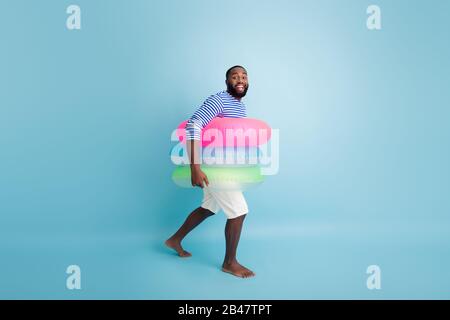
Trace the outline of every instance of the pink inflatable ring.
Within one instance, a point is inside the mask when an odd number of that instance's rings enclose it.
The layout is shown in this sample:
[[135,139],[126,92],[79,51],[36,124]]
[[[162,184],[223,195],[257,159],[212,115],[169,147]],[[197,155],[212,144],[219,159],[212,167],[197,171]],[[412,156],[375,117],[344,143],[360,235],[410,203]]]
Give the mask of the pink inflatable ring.
[[[254,147],[262,145],[268,142],[271,136],[271,128],[264,122],[260,120],[248,118],[225,118],[215,117],[202,131],[202,147],[216,147],[220,146],[233,147]],[[185,129],[187,121],[183,121],[177,128],[177,136],[182,143],[185,143],[186,139]]]

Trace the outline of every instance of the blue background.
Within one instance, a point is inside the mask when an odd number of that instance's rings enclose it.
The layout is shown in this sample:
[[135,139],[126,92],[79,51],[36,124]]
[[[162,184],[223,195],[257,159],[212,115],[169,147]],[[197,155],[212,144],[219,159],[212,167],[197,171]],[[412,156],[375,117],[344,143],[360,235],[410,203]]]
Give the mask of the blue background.
[[[1,1],[0,6],[0,246],[0,298],[87,299],[131,298],[144,299],[389,299],[450,298],[450,199],[449,109],[450,47],[448,39],[450,5],[448,1],[256,1],[144,0],[90,1]],[[170,133],[180,122],[190,116],[206,97],[225,88],[224,71],[236,63],[247,67],[251,86],[245,101],[250,117],[262,119],[280,130],[280,171],[260,186],[246,193],[250,211],[245,223],[237,258],[256,272],[256,278],[242,280],[220,272],[224,249],[224,214],[213,216],[186,238],[184,245],[193,253],[192,259],[180,259],[164,248],[163,241],[175,231],[201,199],[201,190],[178,189],[171,180]],[[366,8],[373,3],[381,7],[382,29],[374,32],[366,28]],[[67,290],[65,269],[73,263],[81,267],[82,290]],[[81,6],[81,30],[66,29],[66,9],[71,3]],[[373,263],[381,268],[381,290],[366,289],[366,268]]]

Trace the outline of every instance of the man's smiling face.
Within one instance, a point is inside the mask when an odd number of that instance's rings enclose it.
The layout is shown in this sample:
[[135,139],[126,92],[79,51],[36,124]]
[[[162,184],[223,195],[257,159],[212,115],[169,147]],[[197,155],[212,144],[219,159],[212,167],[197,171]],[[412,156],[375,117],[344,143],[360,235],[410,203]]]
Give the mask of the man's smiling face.
[[241,67],[236,67],[231,69],[226,80],[227,87],[227,91],[233,96],[239,99],[245,96],[247,92],[248,88],[248,82],[247,73],[245,69]]

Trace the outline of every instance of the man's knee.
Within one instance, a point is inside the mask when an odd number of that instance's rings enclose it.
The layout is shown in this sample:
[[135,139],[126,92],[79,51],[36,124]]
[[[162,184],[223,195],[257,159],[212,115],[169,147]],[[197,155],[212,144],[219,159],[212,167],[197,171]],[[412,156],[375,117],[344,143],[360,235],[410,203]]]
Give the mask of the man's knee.
[[229,221],[238,222],[242,222],[245,218],[247,214],[248,213],[245,213],[240,215],[236,217],[234,217],[228,218]]
[[200,208],[201,213],[207,216],[211,216],[215,214],[215,213],[211,211],[208,209],[201,207]]

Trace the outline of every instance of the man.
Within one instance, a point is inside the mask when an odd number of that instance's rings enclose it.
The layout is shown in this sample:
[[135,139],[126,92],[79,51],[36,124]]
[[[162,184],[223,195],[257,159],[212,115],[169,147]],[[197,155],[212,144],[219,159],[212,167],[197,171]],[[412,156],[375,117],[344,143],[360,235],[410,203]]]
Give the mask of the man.
[[209,216],[213,215],[222,209],[228,218],[225,229],[226,251],[222,271],[244,278],[251,277],[255,275],[252,271],[237,262],[236,253],[243,223],[248,210],[247,204],[241,191],[221,191],[210,189],[208,179],[200,167],[198,153],[200,147],[201,131],[214,117],[226,117],[237,118],[246,117],[246,109],[241,100],[246,94],[249,86],[246,69],[241,66],[235,66],[226,71],[226,81],[227,89],[209,97],[189,120],[186,126],[186,138],[191,170],[191,181],[193,186],[198,186],[204,190],[204,196],[201,206],[193,211],[176,233],[167,240],[165,244],[176,251],[180,257],[191,257],[190,253],[182,248],[181,243],[185,236]]

